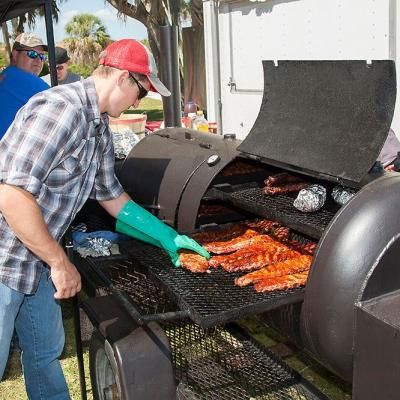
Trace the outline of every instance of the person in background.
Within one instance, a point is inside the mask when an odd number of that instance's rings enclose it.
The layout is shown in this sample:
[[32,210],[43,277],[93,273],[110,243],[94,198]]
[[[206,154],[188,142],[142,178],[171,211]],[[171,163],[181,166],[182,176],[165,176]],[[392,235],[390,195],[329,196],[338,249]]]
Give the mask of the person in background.
[[71,263],[59,242],[81,208],[89,198],[96,199],[106,211],[117,219],[117,230],[165,249],[175,266],[180,266],[178,249],[189,249],[208,258],[210,254],[192,239],[180,234],[134,202],[124,190],[115,175],[113,140],[108,125],[108,116],[117,117],[130,106],[137,107],[150,90],[169,97],[170,92],[158,78],[153,57],[144,45],[132,39],[123,39],[110,44],[101,56],[100,65],[89,78],[75,83],[53,87],[32,97],[17,115],[0,144],[0,379],[7,361],[14,325],[18,336],[26,388],[29,399],[66,400],[70,398],[59,360],[64,344],[64,332],[59,301],[75,296],[81,289],[81,277],[75,266]]
[[379,155],[377,161],[381,162],[386,171],[391,171],[395,170],[395,164],[399,161],[398,158],[400,150],[400,142],[397,137],[394,131],[390,128],[387,138]]
[[43,42],[39,36],[34,33],[22,33],[16,38],[12,48],[11,59],[10,65],[1,72],[0,77],[0,139],[2,138],[19,110],[33,95],[49,88],[48,84],[38,77],[43,67],[44,62],[46,58],[47,47]]
[[[57,80],[59,85],[71,83],[76,82],[82,80],[82,77],[79,75],[68,71],[68,68],[70,59],[68,55],[67,50],[61,47],[55,47],[55,57],[57,76]],[[45,75],[41,78],[49,85],[51,85],[51,81],[50,74]]]

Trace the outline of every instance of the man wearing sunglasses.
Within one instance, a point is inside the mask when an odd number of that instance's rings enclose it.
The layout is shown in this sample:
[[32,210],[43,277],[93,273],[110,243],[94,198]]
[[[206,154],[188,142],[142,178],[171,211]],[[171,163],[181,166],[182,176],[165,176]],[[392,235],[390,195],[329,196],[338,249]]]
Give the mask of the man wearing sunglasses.
[[[82,80],[82,78],[80,75],[73,73],[68,70],[69,66],[70,59],[68,55],[67,50],[61,47],[55,47],[55,56],[56,66],[57,80],[59,85],[65,84],[72,83]],[[51,80],[50,73],[46,75],[41,78],[49,85],[51,85]]]
[[12,50],[10,66],[3,70],[0,76],[0,139],[1,139],[13,120],[18,110],[35,94],[49,88],[49,85],[44,82],[38,76],[42,70],[44,62],[46,59],[47,46],[44,44],[39,36],[33,33],[21,33],[15,40]]
[[18,114],[0,144],[0,379],[3,374],[8,355],[9,344],[15,326],[21,350],[25,382],[29,399],[69,400],[68,389],[58,360],[64,347],[64,334],[59,300],[74,297],[81,289],[81,279],[77,270],[68,258],[59,242],[76,215],[89,198],[97,200],[108,213],[117,219],[116,230],[165,249],[175,267],[180,265],[178,250],[186,248],[209,258],[208,253],[192,239],[180,234],[134,202],[124,190],[115,175],[112,134],[108,126],[108,116],[119,117],[122,112],[132,106],[137,107],[140,101],[150,90],[169,97],[170,92],[158,78],[153,56],[143,44],[131,39],[123,39],[110,44],[101,56],[100,64],[90,77],[82,81],[54,87],[31,98]]

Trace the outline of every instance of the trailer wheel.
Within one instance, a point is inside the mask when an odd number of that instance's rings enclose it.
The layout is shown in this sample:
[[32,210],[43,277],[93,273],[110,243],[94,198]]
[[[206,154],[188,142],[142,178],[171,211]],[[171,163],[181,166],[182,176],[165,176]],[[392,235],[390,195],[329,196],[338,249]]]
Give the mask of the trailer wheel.
[[106,339],[96,330],[92,334],[89,347],[89,367],[94,400],[122,400],[117,363],[114,355],[112,347]]

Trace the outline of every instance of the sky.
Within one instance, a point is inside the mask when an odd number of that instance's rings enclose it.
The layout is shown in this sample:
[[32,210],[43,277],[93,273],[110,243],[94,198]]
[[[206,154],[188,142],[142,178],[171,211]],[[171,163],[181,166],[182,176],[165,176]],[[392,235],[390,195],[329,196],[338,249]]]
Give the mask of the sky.
[[[71,20],[73,16],[82,13],[89,13],[97,16],[106,27],[111,39],[116,40],[124,38],[133,38],[139,40],[147,38],[147,31],[144,25],[135,19],[127,18],[126,23],[121,19],[118,19],[116,10],[103,0],[67,0],[59,5],[60,12],[58,24],[53,22],[55,42],[60,42],[66,35],[64,28],[65,24]],[[39,18],[36,23],[36,28],[32,30],[40,35],[44,41],[46,39],[44,18]],[[1,41],[3,42],[1,32],[0,34]],[[25,31],[29,30],[26,26]]]

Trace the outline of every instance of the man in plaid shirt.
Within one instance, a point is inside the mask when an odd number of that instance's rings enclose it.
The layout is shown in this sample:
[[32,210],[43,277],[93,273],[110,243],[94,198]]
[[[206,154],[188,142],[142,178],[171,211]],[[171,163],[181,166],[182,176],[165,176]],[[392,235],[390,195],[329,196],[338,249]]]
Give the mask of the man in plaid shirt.
[[72,297],[81,290],[81,278],[75,267],[69,260],[59,242],[73,219],[89,197],[97,200],[113,216],[120,220],[128,234],[166,249],[175,263],[179,264],[177,249],[188,248],[207,256],[206,251],[186,236],[180,235],[134,203],[124,191],[114,174],[114,153],[111,133],[108,127],[108,116],[117,117],[130,106],[137,107],[141,99],[151,90],[167,97],[170,93],[157,77],[153,57],[141,43],[130,39],[124,39],[110,44],[100,59],[100,66],[84,81],[53,88],[34,96],[19,112],[0,144],[0,377],[2,377],[8,356],[10,343],[15,327],[21,350],[26,389],[30,399],[69,399],[68,389],[58,360],[64,345],[64,334],[59,300]]

